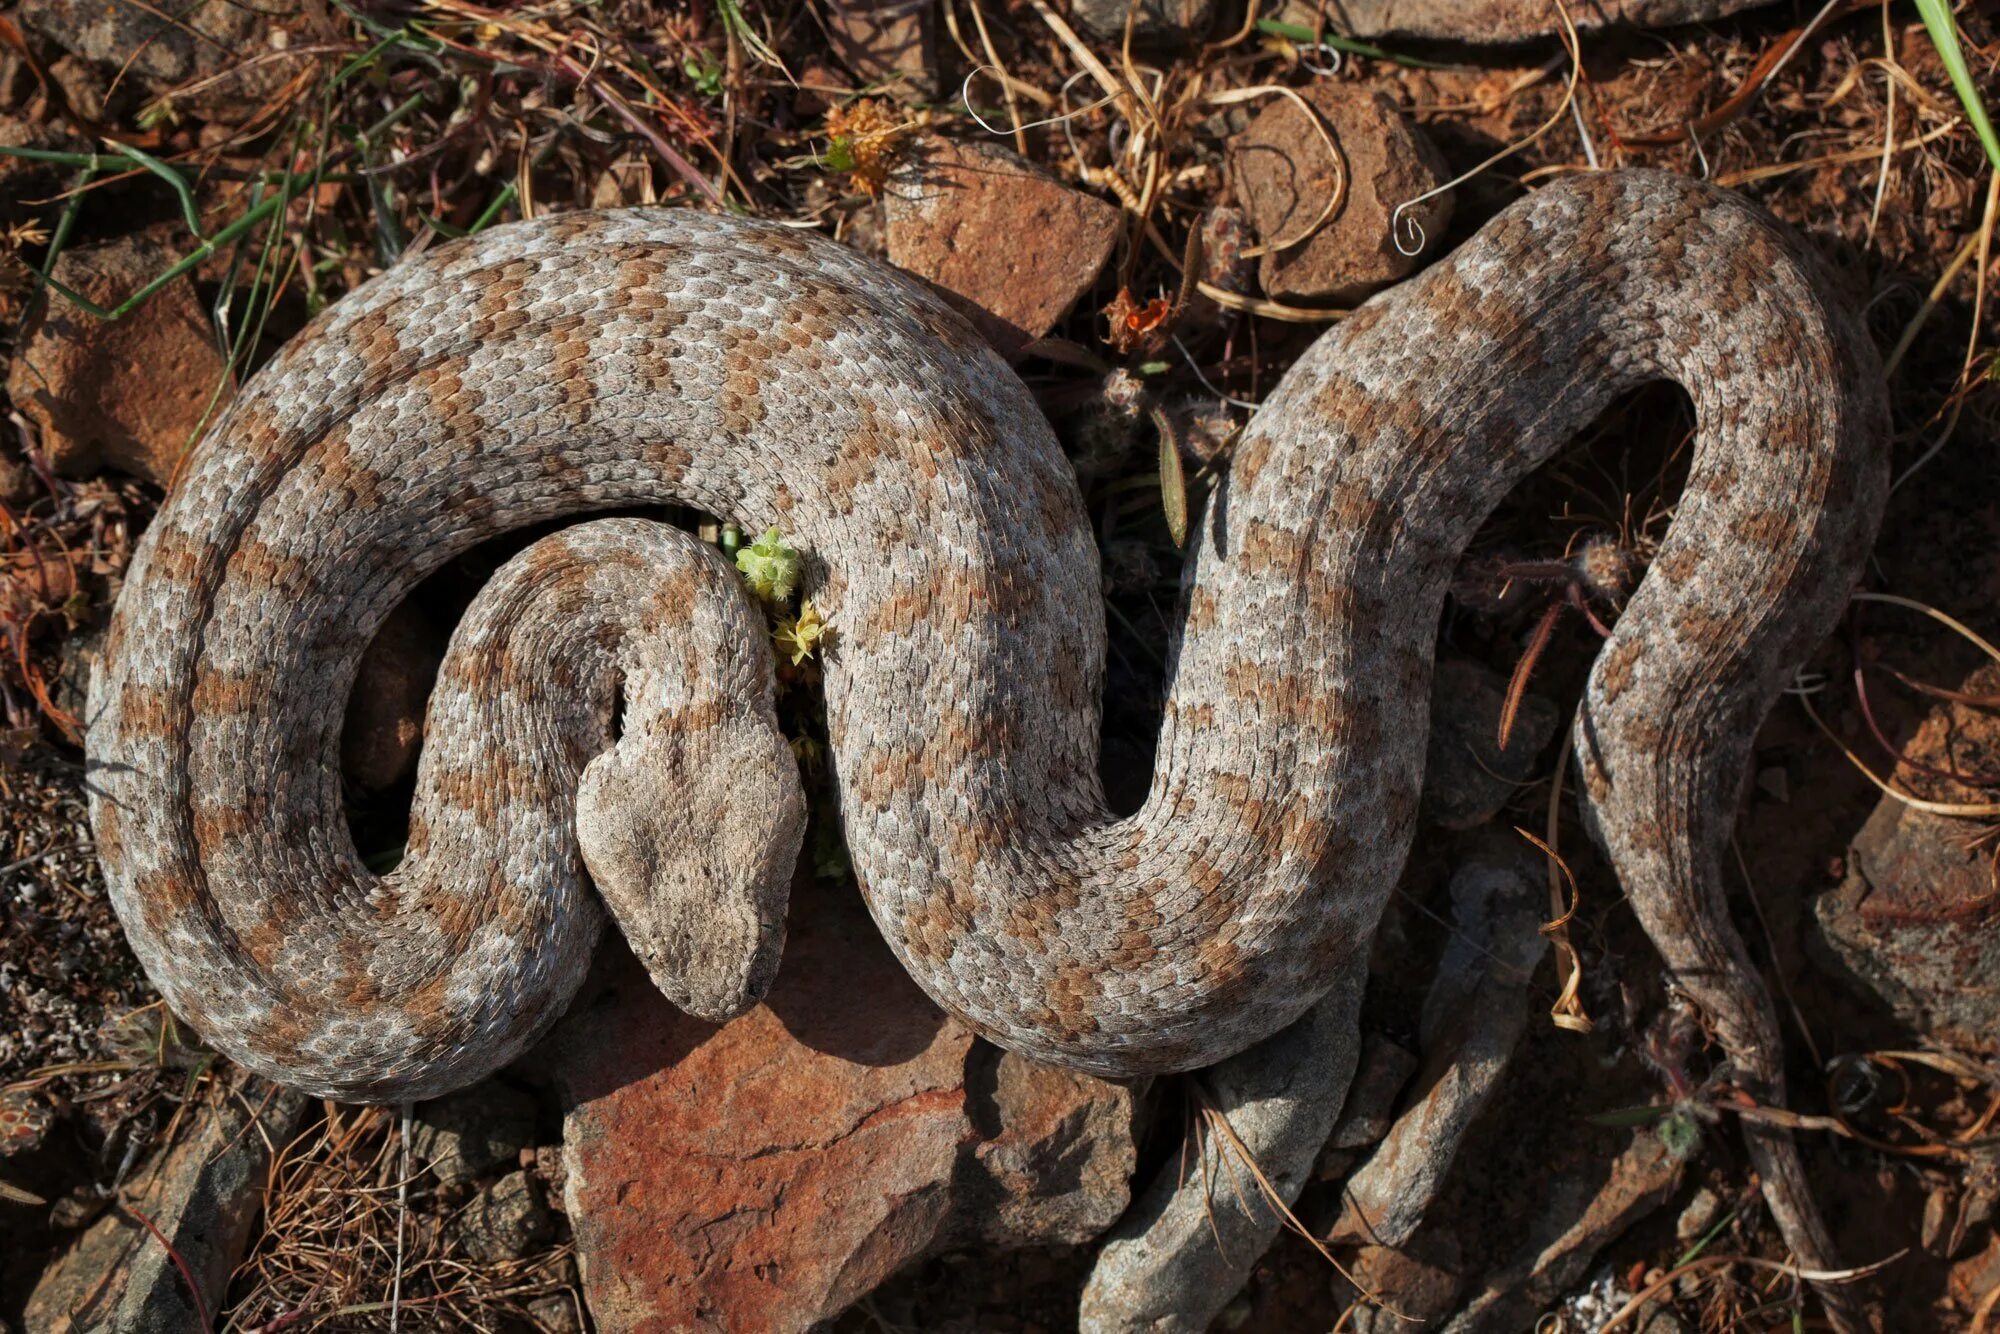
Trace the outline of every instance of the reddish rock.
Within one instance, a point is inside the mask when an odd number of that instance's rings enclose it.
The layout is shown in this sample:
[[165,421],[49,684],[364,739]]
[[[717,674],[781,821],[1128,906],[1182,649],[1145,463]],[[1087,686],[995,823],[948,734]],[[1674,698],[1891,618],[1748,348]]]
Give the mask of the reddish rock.
[[864,82],[917,99],[935,98],[938,90],[934,12],[932,0],[831,0],[825,11],[829,44],[835,57]]
[[413,768],[420,745],[428,696],[441,660],[443,639],[424,615],[406,602],[391,613],[362,659],[352,692],[342,737],[341,756],[343,775],[362,788],[381,789],[393,784]]
[[1066,186],[1012,152],[996,145],[929,138],[915,144],[890,182],[887,199],[887,248],[890,261],[942,288],[1009,360],[1018,358],[1026,344],[1046,334],[1092,284],[1115,245],[1122,221],[1118,208]]
[[[108,466],[165,485],[202,424],[213,395],[225,379],[225,363],[191,282],[180,278],[121,320],[105,321],[82,311],[60,295],[50,294],[23,331],[6,387],[14,403],[38,428],[43,455],[55,472],[81,478]],[[119,303],[176,262],[173,251],[142,234],[97,246],[65,250],[52,276],[102,306]],[[229,397],[226,387],[216,409]]]
[[[2000,991],[1992,983],[2000,971],[2000,898],[1994,892],[1992,851],[1973,840],[1981,822],[1929,814],[1886,796],[1851,845],[1842,886],[1820,897],[1813,906],[1824,939],[1843,964],[1917,1031],[1951,1047],[1991,1052],[2000,1049]],[[1920,765],[1978,776],[2000,774],[2000,718],[1977,707],[1949,703],[1936,709],[1906,748],[1906,757]],[[1906,765],[1896,775],[1902,789],[1939,802],[1987,801],[1984,790],[1925,775]],[[1961,687],[1968,694],[1989,695],[2000,689],[2000,669],[1983,667]]]
[[[1403,211],[1404,249],[1417,249],[1411,224],[1421,229],[1425,246],[1415,255],[1399,251],[1390,231],[1394,209],[1440,185],[1449,175],[1443,159],[1423,134],[1384,93],[1358,99],[1348,86],[1326,82],[1304,91],[1304,96],[1325,120],[1342,156],[1337,164],[1318,128],[1293,99],[1275,99],[1227,148],[1233,188],[1263,244],[1294,242],[1261,257],[1259,273],[1264,292],[1273,299],[1312,298],[1352,302],[1413,272],[1441,239],[1453,209],[1449,191]],[[1340,187],[1343,164],[1347,194],[1331,218],[1312,228]]]
[[895,962],[852,891],[801,887],[782,969],[768,1001],[721,1028],[687,1018],[659,997],[628,953],[614,946],[546,1050],[572,1105],[565,1124],[566,1193],[587,1300],[600,1330],[793,1330],[833,1316],[909,1262],[955,1243],[1080,1242],[1109,1226],[1124,1209],[1134,1160],[1131,1092],[1106,1082],[1039,1067],[986,1046],[929,1002]]

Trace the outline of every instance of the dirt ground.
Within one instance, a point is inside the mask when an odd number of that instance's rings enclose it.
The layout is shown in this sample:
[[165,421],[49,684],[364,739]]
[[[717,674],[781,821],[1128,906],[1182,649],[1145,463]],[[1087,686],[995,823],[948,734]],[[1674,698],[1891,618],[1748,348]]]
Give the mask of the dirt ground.
[[[0,356],[19,356],[50,252],[143,233],[170,258],[194,251],[175,189],[131,159],[90,172],[77,155],[116,140],[177,172],[205,232],[228,240],[189,268],[199,312],[222,311],[223,377],[240,381],[318,310],[412,244],[537,209],[724,198],[732,209],[803,221],[878,253],[885,227],[872,173],[927,133],[1013,145],[1066,183],[1125,209],[1112,257],[1050,336],[1114,360],[1107,312],[1174,295],[1183,241],[1209,208],[1233,200],[1224,146],[1275,93],[1217,102],[1214,93],[1276,86],[1384,93],[1420,125],[1455,175],[1519,146],[1460,185],[1442,254],[1510,200],[1560,174],[1631,163],[1671,168],[1740,190],[1797,228],[1830,263],[1893,365],[1896,489],[1866,584],[1995,631],[2000,579],[1994,316],[1985,290],[1997,178],[1930,38],[1910,5],[1852,5],[1800,41],[1817,4],[1779,3],[1709,25],[1585,35],[1579,65],[1555,38],[1497,49],[1379,38],[1380,54],[1340,53],[1248,24],[1241,3],[1222,3],[1206,38],[1139,44],[1128,60],[1156,109],[1145,158],[1127,153],[1137,129],[1120,104],[1099,104],[1077,54],[1032,0],[953,0],[928,15],[933,53],[898,83],[831,36],[824,6],[614,1],[486,10],[452,0],[300,6],[153,80],[71,55],[18,12],[0,7],[0,143],[56,156],[0,158]],[[0,434],[0,1095],[54,1119],[39,1147],[0,1165],[0,1320],[18,1321],[37,1272],[93,1217],[199,1081],[227,1077],[164,1018],[109,909],[90,849],[79,725],[90,646],[179,450],[155,445],[57,459],[42,423],[10,404]],[[1863,1285],[1891,1330],[1977,1330],[1996,1307],[1994,1044],[1913,1029],[1818,945],[1811,903],[1843,882],[1852,841],[1883,797],[1845,751],[1919,792],[1926,775],[1896,762],[1934,707],[1984,660],[1978,647],[1922,614],[1870,606],[1816,655],[1818,725],[1796,698],[1782,702],[1763,731],[1738,831],[1737,921],[1781,1000],[1795,1113],[1823,1119],[1805,1137],[1815,1186],[1850,1264],[1894,1261]],[[1690,1108],[1699,1133],[1673,1202],[1618,1237],[1550,1328],[1599,1329],[1588,1286],[1627,1295],[1663,1277],[1686,1328],[1820,1327],[1813,1298],[1749,1265],[1696,1265],[1675,1226],[1698,1189],[1724,1202],[1703,1254],[1784,1259],[1728,1115],[1703,1100],[1714,1054],[1697,1037],[1661,1057],[1653,1041],[1666,997],[1657,961],[1567,807],[1561,841],[1580,886],[1573,938],[1596,1031],[1580,1036],[1543,1021],[1558,986],[1546,968],[1534,987],[1537,1021],[1439,1207],[1454,1217],[1466,1272],[1504,1254],[1556,1190],[1601,1169],[1623,1141],[1604,1115],[1646,1105]],[[1469,554],[1441,636],[1448,651],[1512,677],[1554,592],[1495,579],[1505,561],[1560,559],[1584,538],[1609,534],[1640,555],[1664,527],[1691,418],[1683,395],[1658,387],[1635,394],[1508,500]],[[1148,771],[1179,573],[1150,429],[1138,426],[1093,462],[1085,493],[1105,546],[1111,649],[1104,766],[1115,801]],[[841,1330],[1059,1330],[1072,1322],[1088,1249],[936,1257],[897,1277],[840,1321]],[[1162,351],[1147,383],[1163,405],[1256,403],[1325,323],[1211,308],[1185,352]],[[1413,1033],[1456,834],[1427,829],[1382,933],[1365,1022],[1377,1033]],[[266,1229],[233,1286],[228,1328],[250,1328],[330,1292],[363,1303],[386,1271],[312,1268],[325,1218],[292,1209],[296,1236]],[[490,1328],[560,1328],[543,1298],[574,1291],[565,1234],[508,1267],[437,1263],[438,1321]],[[1286,1232],[1217,1327],[1272,1331],[1338,1328],[1357,1293],[1303,1237]],[[365,1194],[392,1179],[388,1120],[330,1107],[297,1146],[294,1189]],[[1061,350],[1021,364],[1074,453],[1083,449],[1099,377]],[[1598,640],[1581,616],[1565,615],[1533,665],[1532,690],[1568,711]],[[350,814],[363,850],[395,847],[410,792],[406,776],[354,797]],[[2000,32],[1976,4],[1957,16],[1974,84],[2000,93]],[[499,549],[434,578],[419,599],[447,627]],[[1555,748],[1492,823],[1544,829]],[[1981,695],[1948,753],[1963,775],[1982,770]],[[1316,1183],[1294,1210],[1309,1229],[1339,1212],[1333,1186]],[[984,68],[1001,61],[1017,83],[1016,120],[1059,122],[1005,133],[1011,110]],[[324,1314],[291,1328],[377,1328],[381,1313]],[[1117,40],[1087,40],[1107,71],[1128,69]],[[436,1221],[464,1202],[446,1195],[413,1206]],[[1961,1059],[1957,1067],[1878,1055],[1912,1050]],[[1991,803],[1997,787],[1972,783],[1952,799]],[[1990,846],[1995,825],[1978,817],[1962,835]]]

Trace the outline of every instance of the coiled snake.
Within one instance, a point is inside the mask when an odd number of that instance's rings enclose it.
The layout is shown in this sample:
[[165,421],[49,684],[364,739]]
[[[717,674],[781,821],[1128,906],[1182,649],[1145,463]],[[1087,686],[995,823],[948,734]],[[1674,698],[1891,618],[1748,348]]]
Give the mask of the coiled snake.
[[[1684,178],[1635,171],[1565,179],[1514,205],[1422,276],[1370,302],[1310,348],[1254,417],[1194,535],[1151,796],[1129,819],[1108,814],[1096,765],[1104,641],[1097,552],[1069,465],[1023,384],[959,317],[912,281],[821,238],[758,222],[661,209],[555,215],[439,247],[369,283],[325,313],[249,384],[199,450],[138,548],[92,689],[93,824],[115,904],[141,961],[176,1012],[238,1062],[316,1094],[381,1102],[426,1097],[476,1079],[525,1049],[564,1009],[597,942],[603,902],[670,997],[714,1019],[752,1004],[773,976],[804,800],[776,720],[764,624],[717,555],[665,526],[606,519],[543,538],[504,567],[457,628],[433,695],[405,861],[380,878],[362,867],[343,821],[336,756],[345,697],[376,626],[423,575],[490,535],[604,507],[674,502],[784,534],[808,556],[807,589],[832,624],[824,684],[842,821],[863,893],[897,955],[937,1002],[1001,1045],[1110,1076],[1196,1068],[1235,1052],[1298,1017],[1369,940],[1413,837],[1439,613],[1458,556],[1509,488],[1630,386],[1663,377],[1686,386],[1701,422],[1689,481],[1657,555],[1593,668],[1575,736],[1584,805],[1642,921],[1759,1096],[1782,1096],[1776,1019],[1725,913],[1719,865],[1753,734],[1792,671],[1835,621],[1872,542],[1885,490],[1886,413],[1873,354],[1811,264],[1754,207]],[[1796,1171],[1787,1141],[1762,1139],[1761,1167]]]

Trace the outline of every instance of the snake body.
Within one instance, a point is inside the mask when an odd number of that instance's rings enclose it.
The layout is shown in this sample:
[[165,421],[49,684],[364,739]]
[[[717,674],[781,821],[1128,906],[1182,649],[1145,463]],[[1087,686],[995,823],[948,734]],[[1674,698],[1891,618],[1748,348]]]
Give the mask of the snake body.
[[1457,558],[1504,493],[1624,390],[1663,377],[1687,387],[1700,421],[1689,482],[1655,560],[1594,665],[1575,735],[1584,805],[1637,911],[1753,1086],[1780,1095],[1776,1021],[1724,910],[1719,862],[1755,729],[1806,652],[1831,628],[1871,545],[1885,491],[1886,414],[1872,352],[1813,265],[1754,206],[1676,176],[1630,171],[1570,179],[1526,197],[1421,276],[1371,301],[1309,349],[1254,417],[1193,535],[1152,790],[1137,815],[1109,814],[1096,765],[1105,646],[1097,554],[1070,467],[1027,390],[960,317],[914,282],[824,239],[760,222],[665,210],[565,213],[433,248],[337,302],[252,380],[204,442],[138,547],[92,688],[93,824],[113,899],[139,957],[172,1007],[233,1059],[323,1096],[391,1102],[468,1083],[522,1051],[563,1010],[599,937],[600,896],[671,997],[718,1019],[755,1001],[774,970],[803,801],[774,718],[763,624],[717,556],[658,524],[606,519],[543,539],[508,565],[458,626],[435,688],[405,861],[379,878],[362,867],[343,821],[336,759],[343,704],[375,627],[421,577],[488,536],[565,514],[671,501],[785,536],[807,555],[806,589],[831,622],[824,684],[842,822],[862,891],[895,953],[935,1001],[1002,1046],[1109,1076],[1196,1068],[1240,1050],[1300,1015],[1368,943],[1413,838],[1439,614]]

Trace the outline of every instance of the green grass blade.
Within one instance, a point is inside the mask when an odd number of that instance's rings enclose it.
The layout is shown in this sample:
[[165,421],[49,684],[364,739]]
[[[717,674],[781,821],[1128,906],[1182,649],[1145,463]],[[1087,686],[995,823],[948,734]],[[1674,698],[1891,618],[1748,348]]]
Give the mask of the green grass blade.
[[2000,171],[2000,143],[1964,57],[1949,0],[1914,0],[1938,54],[1993,167]]

